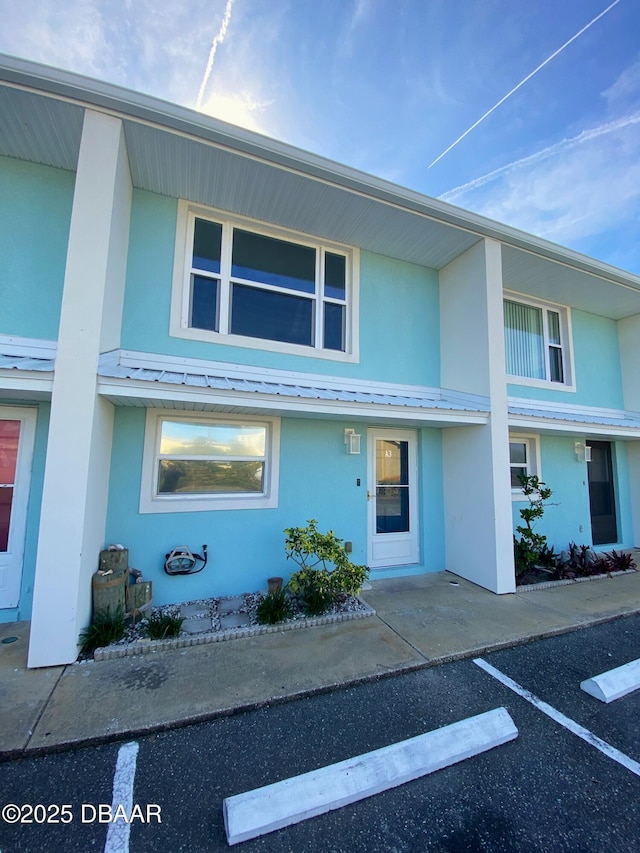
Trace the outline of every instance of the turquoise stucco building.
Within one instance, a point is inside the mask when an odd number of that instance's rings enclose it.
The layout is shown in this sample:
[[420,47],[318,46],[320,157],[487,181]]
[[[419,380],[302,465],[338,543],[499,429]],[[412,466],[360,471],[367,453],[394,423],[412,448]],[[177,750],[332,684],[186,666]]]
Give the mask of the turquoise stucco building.
[[[353,560],[369,565],[374,579],[448,569],[501,595],[515,590],[512,537],[522,499],[517,473],[539,474],[555,491],[541,528],[557,550],[576,540],[601,549],[636,547],[640,537],[640,277],[384,181],[177,106],[44,66],[0,57],[0,109],[5,117],[0,154],[0,621],[31,620],[29,666],[48,666],[76,659],[78,634],[91,618],[91,580],[101,548],[114,541],[128,546],[131,564],[152,580],[156,604],[263,589],[270,575],[287,575],[282,530],[313,518],[352,544]],[[207,542],[210,558],[205,571],[193,576],[167,576],[163,570],[164,555],[180,544],[198,550]]]

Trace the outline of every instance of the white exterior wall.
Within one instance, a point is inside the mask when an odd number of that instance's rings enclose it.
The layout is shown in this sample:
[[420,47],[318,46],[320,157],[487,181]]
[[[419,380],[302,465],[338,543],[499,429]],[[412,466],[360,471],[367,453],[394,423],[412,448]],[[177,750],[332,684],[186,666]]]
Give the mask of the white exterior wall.
[[110,348],[119,344],[132,189],[121,120],[86,110],[77,172],[68,248],[43,491],[28,666],[37,667],[71,662],[77,657],[79,632],[91,621],[91,581],[104,540],[114,408],[96,395],[96,374],[101,345]]
[[491,404],[491,417],[487,425],[459,427],[443,430],[443,461],[446,568],[498,594],[515,591],[511,497],[509,470],[507,399],[504,343],[501,245],[487,238],[450,263],[440,273],[441,351],[441,383],[443,387],[488,396]]
[[[640,413],[640,315],[635,315],[618,321],[618,334],[624,403],[625,409]],[[640,441],[629,441],[627,447],[627,457],[628,463],[633,532],[633,542],[635,547],[640,547]]]

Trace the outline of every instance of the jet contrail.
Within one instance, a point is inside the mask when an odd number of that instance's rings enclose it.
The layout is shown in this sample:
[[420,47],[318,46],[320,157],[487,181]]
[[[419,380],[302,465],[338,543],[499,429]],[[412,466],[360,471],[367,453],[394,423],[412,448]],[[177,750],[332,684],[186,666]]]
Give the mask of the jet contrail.
[[498,168],[484,175],[443,193],[438,198],[443,201],[451,202],[466,192],[479,188],[497,178],[520,166],[536,164],[562,151],[632,125],[640,124],[640,113],[636,113],[584,131],[574,137],[566,138],[557,143],[542,149],[532,154],[514,161]]
[[620,2],[620,0],[616,0],[594,18],[539,65],[512,89],[461,135],[427,167],[430,168],[439,161],[483,121],[537,73],[594,24]]
[[219,30],[212,43],[205,72],[200,87],[196,101],[195,109],[200,110],[206,86],[210,76],[216,52],[219,45],[224,41],[230,20],[232,8],[235,0],[227,0],[223,19]]

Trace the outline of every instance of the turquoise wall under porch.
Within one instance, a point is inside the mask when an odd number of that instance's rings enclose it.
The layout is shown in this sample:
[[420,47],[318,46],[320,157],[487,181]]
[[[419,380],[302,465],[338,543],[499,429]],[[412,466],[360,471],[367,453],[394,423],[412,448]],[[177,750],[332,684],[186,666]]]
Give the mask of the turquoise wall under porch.
[[0,609],[0,623],[29,620],[31,617],[41,505],[50,411],[49,402],[33,403],[21,401],[0,399],[0,411],[3,405],[25,407],[34,407],[38,410],[27,516],[22,578],[19,603],[17,608]]
[[[105,545],[115,541],[129,548],[130,565],[142,571],[145,579],[153,581],[154,604],[165,604],[207,597],[252,592],[266,588],[267,578],[274,575],[286,578],[297,567],[285,558],[283,528],[304,525],[309,518],[316,518],[321,530],[333,529],[341,539],[353,542],[352,560],[357,563],[367,563],[367,476],[366,425],[356,425],[363,438],[361,455],[345,454],[344,429],[355,424],[341,421],[282,418],[281,425],[279,506],[272,509],[233,510],[175,513],[139,514],[139,503],[146,410],[139,408],[116,408]],[[419,430],[419,463],[422,475],[421,528],[423,561],[420,566],[388,570],[376,577],[443,569],[444,561],[440,430]],[[205,542],[209,548],[209,563],[203,572],[189,576],[167,576],[163,570],[164,555],[181,544],[198,553]]]
[[[547,536],[548,542],[558,554],[572,542],[579,544],[592,544],[587,463],[577,460],[575,452],[576,436],[541,436],[540,441],[542,479],[552,489],[553,493],[542,519],[534,525],[534,530]],[[631,506],[625,442],[617,442],[612,446],[615,475],[616,505],[619,541],[611,544],[627,548],[633,547]],[[524,501],[513,501],[513,528],[522,523],[519,512],[520,508],[527,505]],[[579,440],[586,441],[584,435]],[[604,550],[600,546],[595,550]]]
[[0,334],[45,339],[57,339],[75,178],[73,173],[59,169],[29,163],[6,157],[0,157],[0,303]]
[[437,271],[366,252],[360,254],[360,358],[357,364],[309,356],[293,355],[174,337],[169,336],[170,309],[177,210],[176,200],[137,190],[133,194],[128,262],[121,344],[124,349],[215,361],[221,361],[295,371],[438,387],[440,382],[439,295]]

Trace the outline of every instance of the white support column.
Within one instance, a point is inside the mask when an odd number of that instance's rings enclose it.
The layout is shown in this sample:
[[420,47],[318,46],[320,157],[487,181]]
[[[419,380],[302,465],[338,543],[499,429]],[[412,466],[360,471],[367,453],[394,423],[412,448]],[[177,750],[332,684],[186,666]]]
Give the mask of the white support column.
[[491,415],[487,425],[458,427],[443,430],[443,470],[444,486],[446,565],[448,569],[496,593],[506,593],[515,591],[511,497],[509,470],[507,398],[504,342],[501,244],[486,238],[440,271],[441,353],[441,383],[443,387],[486,396],[490,399]]
[[[634,315],[618,321],[618,334],[623,392],[625,410],[640,412],[640,371],[637,367],[640,363],[640,315]],[[627,449],[634,546],[640,548],[640,441],[628,441]]]
[[101,349],[118,347],[121,322],[132,188],[121,120],[86,110],[75,187],[66,266],[43,491],[28,666],[37,667],[67,663],[76,659],[79,632],[91,621],[91,580],[104,540],[114,407],[96,395],[97,365]]

